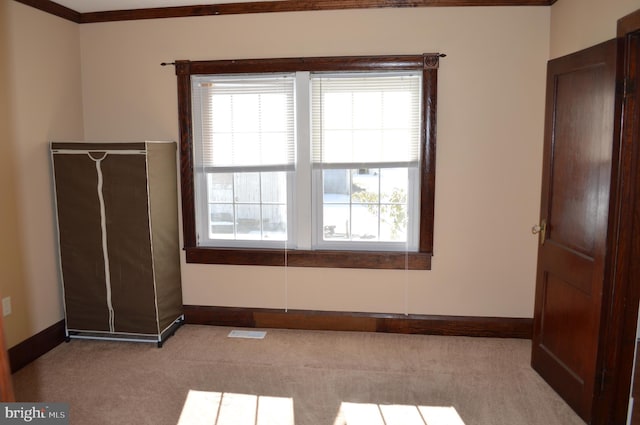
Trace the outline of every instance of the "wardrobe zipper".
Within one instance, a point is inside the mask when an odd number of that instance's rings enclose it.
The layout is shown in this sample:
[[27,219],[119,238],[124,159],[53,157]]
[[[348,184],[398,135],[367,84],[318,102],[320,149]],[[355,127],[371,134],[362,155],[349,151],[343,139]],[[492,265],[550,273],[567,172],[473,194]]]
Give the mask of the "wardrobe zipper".
[[105,274],[106,299],[109,316],[109,329],[111,333],[115,333],[114,320],[114,311],[112,301],[110,270],[107,241],[106,212],[103,191],[103,176],[101,167],[101,163],[107,156],[106,151],[101,158],[97,159],[88,154],[89,157],[95,162],[98,180],[97,185],[97,190],[100,208],[100,214],[102,238],[102,244]]

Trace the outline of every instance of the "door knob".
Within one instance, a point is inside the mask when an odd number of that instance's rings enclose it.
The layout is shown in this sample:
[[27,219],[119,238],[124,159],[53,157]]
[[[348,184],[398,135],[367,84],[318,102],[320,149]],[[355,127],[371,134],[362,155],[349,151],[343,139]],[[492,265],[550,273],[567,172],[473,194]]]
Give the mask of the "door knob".
[[538,224],[534,225],[531,229],[532,234],[540,234],[540,244],[543,245],[545,241],[546,225],[546,220],[542,219],[540,224]]

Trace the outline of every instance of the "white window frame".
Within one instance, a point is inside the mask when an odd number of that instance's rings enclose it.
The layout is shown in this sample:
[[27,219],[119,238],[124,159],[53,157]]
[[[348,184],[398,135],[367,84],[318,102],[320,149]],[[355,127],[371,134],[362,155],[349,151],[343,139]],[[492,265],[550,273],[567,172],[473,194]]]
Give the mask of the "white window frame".
[[[311,222],[312,244],[312,249],[320,250],[373,251],[403,251],[417,252],[419,240],[420,211],[419,207],[420,181],[419,175],[421,164],[421,156],[418,148],[417,164],[395,164],[359,163],[357,168],[407,168],[408,175],[407,211],[408,215],[407,232],[407,240],[403,242],[381,241],[358,241],[354,240],[346,241],[324,240],[324,210],[322,168],[312,167],[312,218]],[[393,77],[402,76],[421,76],[419,72],[395,71],[389,71],[383,72],[377,70],[373,71],[347,72],[317,72],[318,77],[338,77],[346,80],[354,76],[359,77],[363,76],[372,77],[389,76]],[[311,73],[306,73],[307,85],[311,94]],[[417,118],[422,115],[422,104],[420,100],[417,105],[419,109],[416,113]],[[422,80],[421,77],[417,95],[419,96],[422,91]],[[313,126],[311,121],[309,126],[311,134]],[[353,166],[344,168],[345,170],[354,169]],[[312,145],[309,140],[308,145]]]
[[[283,240],[273,240],[214,238],[209,236],[210,224],[208,174],[217,172],[233,174],[235,183],[235,173],[286,172],[287,187],[294,187],[295,173],[288,165],[272,166],[232,166],[220,167],[220,171],[214,171],[219,168],[199,166],[204,160],[199,159],[202,155],[199,141],[202,136],[202,116],[193,112],[193,135],[195,142],[193,151],[194,175],[195,198],[196,204],[196,229],[198,246],[207,247],[230,248],[282,248],[295,243],[294,232],[289,231],[289,218],[295,216],[294,209],[294,195],[291,190],[287,190],[287,238]],[[228,81],[248,79],[255,80],[264,79],[293,78],[294,92],[293,106],[296,106],[295,73],[256,73],[254,74],[200,75],[191,77],[192,93],[196,90],[198,84],[212,80],[219,81]],[[195,112],[202,108],[199,96],[192,96],[192,107]],[[294,109],[293,113],[294,133],[297,126]],[[235,206],[241,203],[234,200],[231,205]],[[237,226],[234,219],[234,231]]]
[[[272,170],[256,170],[239,167],[224,168],[219,172],[232,173],[277,171],[286,173],[287,187],[287,238],[283,240],[213,238],[209,236],[210,223],[208,174],[212,172],[211,168],[199,167],[195,170],[196,212],[196,222],[199,246],[227,248],[299,248],[315,250],[416,251],[419,232],[419,214],[418,195],[420,191],[419,171],[420,167],[420,158],[417,164],[409,165],[397,165],[393,168],[407,168],[408,175],[407,211],[408,215],[407,240],[400,242],[384,241],[324,240],[324,213],[322,169],[312,167],[310,154],[311,146],[312,125],[310,101],[312,72],[299,71],[287,75],[294,78],[295,85],[293,111],[295,127],[295,145],[297,156],[294,171],[287,171],[285,167],[276,167]],[[216,81],[241,79],[244,74],[200,76],[192,77],[192,91],[200,82],[215,78]],[[373,72],[359,72],[358,76],[406,76],[407,72]],[[194,141],[200,141],[202,116],[194,112]],[[280,77],[283,73],[250,75],[251,79]],[[200,164],[200,148],[194,148],[194,164]],[[352,73],[331,73],[331,77],[350,78]],[[365,163],[360,166],[367,168],[381,168],[379,163]],[[194,111],[200,109],[199,98],[194,96],[193,103]]]

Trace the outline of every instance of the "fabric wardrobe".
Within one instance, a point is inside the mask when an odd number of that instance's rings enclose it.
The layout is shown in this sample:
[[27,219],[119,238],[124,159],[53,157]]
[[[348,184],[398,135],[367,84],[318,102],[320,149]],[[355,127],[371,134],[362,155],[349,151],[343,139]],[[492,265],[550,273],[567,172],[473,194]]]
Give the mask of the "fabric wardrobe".
[[178,232],[176,150],[175,142],[106,143],[52,142],[50,146],[53,169],[60,260],[67,338],[104,338],[163,343],[183,321]]

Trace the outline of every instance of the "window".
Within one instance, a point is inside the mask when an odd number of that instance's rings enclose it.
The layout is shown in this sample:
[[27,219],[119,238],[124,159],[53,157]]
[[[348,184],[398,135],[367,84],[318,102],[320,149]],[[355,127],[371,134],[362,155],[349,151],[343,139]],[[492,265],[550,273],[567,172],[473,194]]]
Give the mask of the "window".
[[196,213],[197,240],[200,246],[276,248],[291,240],[290,223],[293,216],[293,192],[296,159],[295,154],[294,92],[295,74],[266,74],[262,75],[205,75],[191,77],[191,89],[193,96],[194,173],[197,206]]
[[362,73],[349,72],[337,74],[312,73],[310,77],[311,103],[311,160],[313,171],[313,189],[316,195],[312,205],[316,224],[312,228],[315,233],[314,248],[386,250],[393,251],[416,251],[419,216],[419,181],[421,94],[422,72],[373,72]]
[[435,153],[435,115],[438,54],[415,56],[281,59],[191,62],[176,61],[181,141],[181,169],[184,239],[188,262],[333,267],[429,269],[432,251]]

